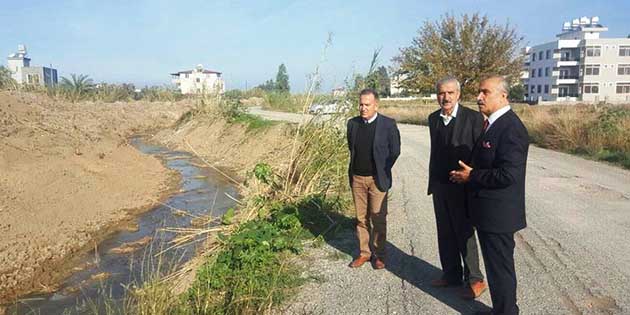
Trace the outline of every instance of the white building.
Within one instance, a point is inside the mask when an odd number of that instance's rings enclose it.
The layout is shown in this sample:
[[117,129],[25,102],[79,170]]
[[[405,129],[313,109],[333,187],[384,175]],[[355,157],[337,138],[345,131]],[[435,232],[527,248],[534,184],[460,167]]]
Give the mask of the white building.
[[224,93],[225,89],[223,80],[221,76],[221,72],[203,69],[203,65],[199,65],[192,70],[176,72],[171,74],[173,83],[179,88],[182,94],[203,94]]
[[405,89],[401,87],[400,83],[405,79],[407,78],[407,74],[395,74],[395,72],[391,72],[393,73],[391,77],[390,78],[390,95],[394,96],[399,95],[406,93]]
[[58,84],[57,70],[49,67],[31,67],[30,64],[31,58],[26,57],[27,53],[25,45],[18,45],[18,52],[8,56],[7,61],[7,65],[13,79],[19,84],[28,84],[44,86],[54,86]]
[[556,36],[557,40],[547,43],[525,48],[526,60],[522,79],[526,90],[526,99],[533,102],[548,101],[558,101],[623,103],[630,102],[630,38],[600,38],[600,34],[609,29],[601,25],[598,17],[589,18],[583,17],[563,24],[562,32]]

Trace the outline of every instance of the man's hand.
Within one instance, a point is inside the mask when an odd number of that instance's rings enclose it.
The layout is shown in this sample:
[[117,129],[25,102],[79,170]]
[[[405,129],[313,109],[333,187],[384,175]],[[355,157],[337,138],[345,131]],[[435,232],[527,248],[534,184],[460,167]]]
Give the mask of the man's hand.
[[458,162],[461,168],[458,170],[450,171],[449,176],[450,181],[460,184],[467,183],[470,179],[470,173],[473,169],[460,160]]

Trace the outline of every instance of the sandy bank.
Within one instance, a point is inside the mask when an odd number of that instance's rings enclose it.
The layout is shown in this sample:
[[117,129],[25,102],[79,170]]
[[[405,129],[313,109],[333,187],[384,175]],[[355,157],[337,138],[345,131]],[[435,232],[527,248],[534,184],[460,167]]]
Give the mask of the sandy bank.
[[64,274],[63,263],[85,248],[92,248],[95,242],[117,222],[129,218],[129,212],[148,209],[167,193],[174,183],[173,175],[154,157],[141,154],[127,143],[126,138],[132,134],[170,125],[187,109],[186,104],[136,102],[115,104],[89,103],[70,104],[54,101],[40,95],[11,92],[0,92],[0,234],[0,302],[12,301],[16,296],[27,292],[48,290]]

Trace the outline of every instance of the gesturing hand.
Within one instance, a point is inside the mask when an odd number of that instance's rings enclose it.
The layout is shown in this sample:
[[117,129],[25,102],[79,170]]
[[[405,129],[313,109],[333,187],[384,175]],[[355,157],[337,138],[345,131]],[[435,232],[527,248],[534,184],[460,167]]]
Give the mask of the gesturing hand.
[[449,173],[449,177],[450,181],[461,184],[463,183],[467,183],[470,179],[470,173],[472,170],[472,168],[460,160],[459,159],[458,163],[461,168],[458,170],[454,170]]

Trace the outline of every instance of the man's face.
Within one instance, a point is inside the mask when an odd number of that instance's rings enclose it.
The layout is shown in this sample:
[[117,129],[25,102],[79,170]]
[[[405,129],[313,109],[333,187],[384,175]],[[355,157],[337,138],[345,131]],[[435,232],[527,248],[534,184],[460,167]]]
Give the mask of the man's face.
[[451,113],[455,105],[458,101],[460,97],[460,93],[455,82],[447,82],[440,85],[438,91],[437,99],[440,106],[445,113]]
[[482,113],[487,117],[508,103],[507,100],[507,94],[499,88],[500,80],[491,78],[481,82],[477,99],[477,103],[480,111]]
[[360,98],[359,109],[360,115],[363,119],[368,120],[373,117],[376,113],[378,109],[378,103],[374,95],[370,94],[365,94],[367,95],[361,95]]

